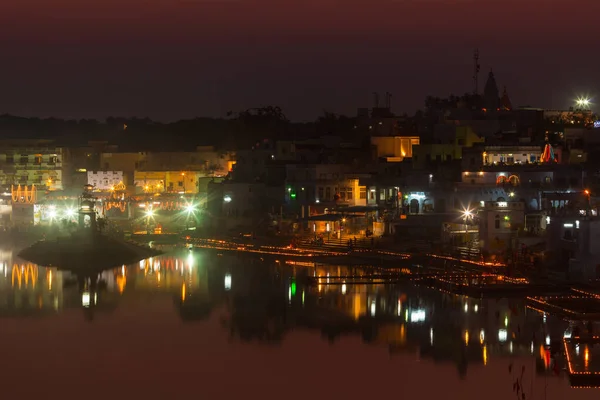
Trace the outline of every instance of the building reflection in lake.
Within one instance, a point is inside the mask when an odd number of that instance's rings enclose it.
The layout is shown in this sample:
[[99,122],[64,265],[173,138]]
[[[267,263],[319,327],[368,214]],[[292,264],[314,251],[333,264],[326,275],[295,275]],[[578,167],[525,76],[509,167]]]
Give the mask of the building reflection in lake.
[[[9,253],[0,253],[0,312],[4,315],[56,312],[68,307],[83,307],[87,315],[95,311],[115,309],[118,304],[133,299],[148,301],[155,297],[170,296],[182,321],[198,321],[207,319],[217,307],[224,305],[227,311],[221,322],[231,338],[266,343],[280,343],[291,330],[316,330],[332,344],[344,335],[358,335],[367,344],[387,347],[391,354],[406,352],[434,360],[454,363],[462,377],[466,374],[469,364],[486,364],[490,358],[526,354],[535,356],[542,370],[548,370],[552,361],[547,348],[562,337],[566,327],[564,322],[525,307],[524,299],[476,299],[459,296],[412,284],[408,282],[394,285],[368,284],[353,284],[352,280],[334,282],[334,276],[364,276],[374,273],[374,268],[348,267],[308,264],[302,265],[237,255],[220,256],[212,252],[187,252],[156,257],[129,266],[123,266],[91,276],[84,282],[74,282],[72,274],[21,262]],[[309,285],[306,278],[312,276],[322,277],[320,284]]]
[[40,268],[34,264],[26,262],[14,256],[12,251],[0,251],[0,315],[40,315],[59,311],[64,305],[63,273],[54,269]]

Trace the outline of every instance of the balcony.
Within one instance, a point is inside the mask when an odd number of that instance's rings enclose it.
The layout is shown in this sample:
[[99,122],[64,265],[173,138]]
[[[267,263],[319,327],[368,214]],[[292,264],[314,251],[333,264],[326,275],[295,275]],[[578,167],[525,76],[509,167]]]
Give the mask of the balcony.
[[[552,163],[485,163],[482,166],[482,170],[491,172],[514,171],[530,171],[534,172],[537,171],[550,170],[573,169],[573,165],[566,164]],[[472,168],[476,169],[476,165]]]

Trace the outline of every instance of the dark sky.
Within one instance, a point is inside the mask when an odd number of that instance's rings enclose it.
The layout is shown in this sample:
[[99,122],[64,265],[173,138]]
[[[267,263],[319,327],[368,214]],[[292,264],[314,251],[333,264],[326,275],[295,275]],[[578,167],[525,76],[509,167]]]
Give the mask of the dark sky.
[[472,48],[479,47],[481,54],[480,88],[492,66],[500,86],[507,85],[514,104],[559,108],[568,107],[579,94],[600,94],[600,57],[595,47],[600,32],[598,0],[519,0],[389,0],[303,1],[197,0],[8,0],[0,1],[0,111],[24,115],[71,117],[142,116],[166,120],[202,115],[221,116],[227,111],[269,104],[280,105],[292,119],[312,119],[324,109],[352,114],[357,106],[370,106],[373,91],[392,92],[395,112],[412,112],[422,105],[426,95],[461,94],[472,89]]

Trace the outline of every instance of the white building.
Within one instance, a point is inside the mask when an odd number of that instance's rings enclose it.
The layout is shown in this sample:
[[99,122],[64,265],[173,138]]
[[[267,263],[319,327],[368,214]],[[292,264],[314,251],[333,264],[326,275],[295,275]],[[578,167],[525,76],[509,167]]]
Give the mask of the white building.
[[123,184],[124,176],[123,171],[87,171],[87,181],[88,185],[92,185],[95,189],[104,191],[108,191],[113,189],[116,185]]
[[523,202],[491,201],[486,201],[478,211],[479,223],[479,232],[480,246],[484,251],[495,252],[503,251],[511,247],[511,242],[516,236],[515,234],[519,229],[524,227],[525,219],[525,206]]

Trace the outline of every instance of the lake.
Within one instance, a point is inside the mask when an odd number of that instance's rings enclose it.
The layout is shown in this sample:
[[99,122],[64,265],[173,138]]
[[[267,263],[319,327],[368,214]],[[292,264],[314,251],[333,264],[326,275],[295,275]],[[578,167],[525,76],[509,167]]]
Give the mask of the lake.
[[[370,273],[368,268],[325,265],[240,254],[219,254],[213,251],[176,252],[103,272],[99,284],[92,284],[67,272],[39,267],[19,260],[9,248],[0,252],[0,345],[3,361],[0,376],[0,393],[4,399],[49,397],[66,398],[167,399],[183,396],[211,399],[230,399],[256,396],[263,399],[330,398],[362,399],[375,396],[392,396],[400,398],[514,399],[513,384],[522,374],[521,385],[528,399],[598,399],[600,391],[592,389],[572,389],[564,371],[553,367],[552,352],[558,347],[568,323],[525,307],[524,299],[471,299],[407,283],[387,285],[341,283],[333,277]],[[307,284],[309,276],[322,276],[321,284]]]

